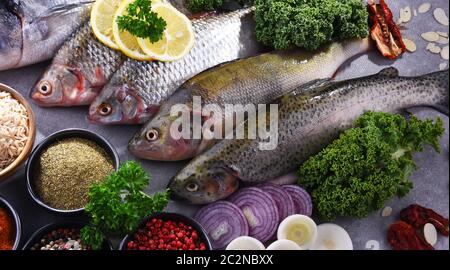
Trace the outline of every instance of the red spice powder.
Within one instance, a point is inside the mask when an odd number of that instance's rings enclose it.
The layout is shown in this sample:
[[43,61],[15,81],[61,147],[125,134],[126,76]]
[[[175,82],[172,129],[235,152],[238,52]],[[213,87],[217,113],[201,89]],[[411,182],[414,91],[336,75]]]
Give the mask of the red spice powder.
[[1,208],[0,209],[0,250],[11,250],[13,246],[15,238],[15,231],[14,224],[9,214],[5,209]]

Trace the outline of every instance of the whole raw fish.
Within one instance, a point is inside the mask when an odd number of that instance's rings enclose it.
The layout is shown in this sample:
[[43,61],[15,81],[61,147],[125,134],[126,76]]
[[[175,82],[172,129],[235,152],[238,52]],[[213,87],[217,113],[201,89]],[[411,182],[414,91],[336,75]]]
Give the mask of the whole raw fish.
[[251,16],[253,8],[248,8],[228,13],[201,18],[193,21],[193,25],[195,36],[195,44],[192,50],[180,60],[172,62],[145,62],[128,59],[115,74],[91,105],[88,118],[91,122],[99,124],[136,124],[145,122],[158,111],[162,101],[169,97],[182,83],[199,73],[218,64],[252,55],[260,51],[254,35],[254,28]]
[[[223,108],[225,104],[239,104],[243,105],[252,104],[266,104],[291,91],[300,85],[316,79],[332,77],[340,66],[350,58],[366,51],[370,48],[369,39],[358,39],[341,43],[334,43],[326,45],[316,52],[310,52],[298,49],[286,51],[267,53],[254,57],[240,60],[213,68],[202,73],[185,83],[161,108],[157,115],[142,128],[129,143],[129,150],[137,157],[154,160],[164,160],[173,161],[191,158],[201,153],[215,142],[214,140],[190,139],[183,138],[175,139],[170,135],[170,128],[174,122],[178,120],[170,115],[172,105],[180,103],[188,106],[192,110],[193,97],[200,96],[204,104],[216,104]],[[222,118],[228,118],[233,116],[224,114]],[[221,122],[225,123],[226,119]]]
[[120,66],[126,58],[123,54],[110,48],[98,41],[94,35],[89,23],[87,23],[66,41],[56,55],[51,64],[46,71],[33,88],[31,94],[32,99],[38,104],[45,107],[60,106],[68,106],[89,105],[98,94],[114,73]]
[[287,97],[282,98],[279,105],[278,138],[278,146],[273,150],[260,150],[259,146],[260,140],[222,140],[207,151],[193,160],[171,180],[169,187],[175,198],[180,198],[196,204],[209,203],[226,197],[234,192],[239,186],[238,181],[257,183],[264,182],[293,171],[311,156],[319,151],[338,137],[339,133],[351,127],[353,122],[366,111],[398,112],[400,110],[416,106],[433,106],[444,111],[448,114],[449,96],[449,70],[429,74],[417,77],[398,77],[398,71],[393,68],[388,68],[376,75],[334,83],[319,82],[317,87],[311,87],[307,90],[300,88]]
[[89,12],[93,0],[0,0],[0,70],[7,70],[24,66],[50,59],[55,53],[66,39],[80,26],[88,20]]

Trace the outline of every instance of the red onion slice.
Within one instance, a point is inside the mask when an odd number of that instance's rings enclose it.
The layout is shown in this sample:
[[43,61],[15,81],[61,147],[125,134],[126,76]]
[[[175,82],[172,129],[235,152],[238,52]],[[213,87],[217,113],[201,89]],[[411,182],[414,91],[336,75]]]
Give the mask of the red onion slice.
[[265,183],[265,184],[258,186],[261,190],[268,193],[274,200],[276,204],[279,214],[280,220],[279,218],[279,223],[283,220],[288,216],[295,214],[295,206],[292,198],[288,192],[283,188],[280,186],[270,183]]
[[296,185],[286,185],[282,186],[291,196],[293,200],[295,206],[295,210],[296,214],[300,214],[308,216],[311,216],[313,208],[312,201],[310,196],[305,190],[300,187]]
[[240,236],[247,236],[249,233],[249,227],[246,218],[240,208],[233,204],[227,201],[219,201],[203,207],[198,211],[194,218],[198,222],[201,224],[209,236],[213,249],[223,249],[234,239]]
[[229,201],[233,203],[243,211],[249,225],[249,235],[263,242],[268,241],[275,233],[277,229],[279,219],[279,215],[276,203],[272,197],[267,193],[256,187],[251,187],[247,188],[243,188],[229,198]]

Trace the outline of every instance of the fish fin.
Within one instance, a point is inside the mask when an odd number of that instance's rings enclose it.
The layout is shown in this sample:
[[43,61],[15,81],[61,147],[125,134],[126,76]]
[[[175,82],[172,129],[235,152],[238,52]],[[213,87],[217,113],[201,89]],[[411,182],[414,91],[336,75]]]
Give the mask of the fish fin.
[[53,16],[58,16],[70,14],[76,12],[78,12],[80,7],[84,7],[83,6],[92,4],[96,0],[87,0],[83,1],[79,2],[81,3],[73,4],[65,4],[55,5],[55,6],[36,16],[30,23],[35,23]]
[[313,89],[326,87],[327,86],[331,84],[334,80],[331,78],[327,78],[323,79],[317,79],[301,85],[301,86],[296,88],[296,89],[285,95],[286,96],[287,95],[288,97],[295,96],[297,95]]
[[381,70],[377,75],[378,76],[382,76],[391,78],[395,78],[399,76],[399,70],[393,67],[389,67]]
[[405,118],[409,119],[410,117],[416,113],[416,111],[424,108],[428,108],[433,109],[445,115],[449,116],[449,107],[445,105],[441,104],[442,105],[423,106],[417,106],[405,109],[400,114],[404,115],[405,117]]
[[433,105],[432,108],[433,108],[441,113],[446,115],[449,116],[449,108],[448,104],[435,104],[437,105]]

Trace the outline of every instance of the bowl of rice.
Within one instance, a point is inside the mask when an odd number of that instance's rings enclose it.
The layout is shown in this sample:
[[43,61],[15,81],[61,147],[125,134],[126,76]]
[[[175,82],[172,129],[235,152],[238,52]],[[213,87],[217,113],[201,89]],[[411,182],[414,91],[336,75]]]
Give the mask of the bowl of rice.
[[0,181],[4,180],[15,172],[26,160],[30,154],[34,143],[36,130],[35,119],[34,114],[30,105],[26,99],[19,93],[10,87],[0,83]]

